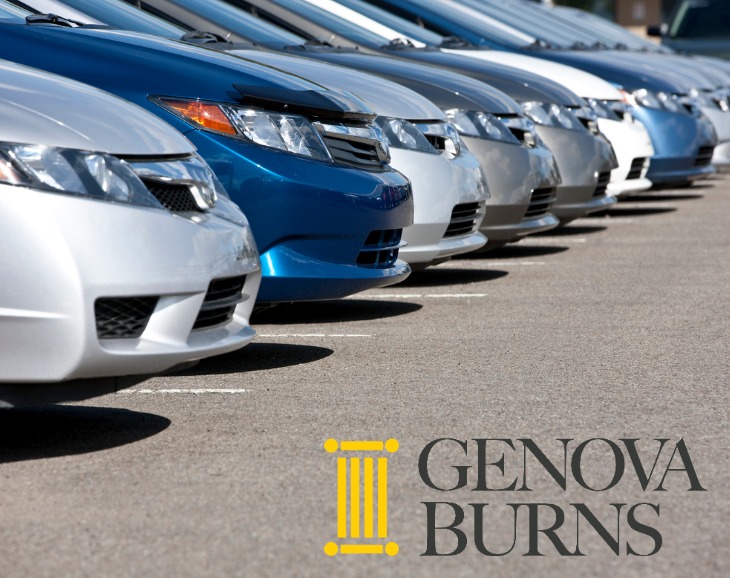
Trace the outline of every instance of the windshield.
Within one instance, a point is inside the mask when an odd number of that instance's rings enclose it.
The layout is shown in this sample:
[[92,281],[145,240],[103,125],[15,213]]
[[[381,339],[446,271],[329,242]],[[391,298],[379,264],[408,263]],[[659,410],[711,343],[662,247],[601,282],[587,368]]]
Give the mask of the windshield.
[[588,46],[594,45],[598,39],[577,27],[574,22],[561,18],[551,11],[533,3],[513,0],[509,2],[497,2],[490,0],[460,0],[466,4],[522,32],[529,32],[538,36],[546,42],[555,46],[566,48],[578,43]]
[[239,8],[235,7],[220,0],[174,0],[174,3],[215,23],[226,30],[230,31],[241,37],[253,42],[261,44],[299,45],[305,43],[305,39],[261,20]]
[[608,44],[621,44],[633,50],[649,50],[658,52],[662,50],[660,46],[650,41],[635,35],[621,26],[610,21],[600,16],[579,9],[560,6],[550,10],[563,18],[579,20],[581,26],[585,26],[596,39]]
[[0,18],[24,18],[31,14],[29,11],[22,9],[8,3],[3,0],[0,0]]
[[392,39],[400,37],[408,39],[415,43],[421,43],[425,45],[439,46],[443,41],[444,37],[361,0],[336,0],[337,4],[345,8],[353,10],[362,21],[357,22],[362,25],[368,26],[369,22],[374,22],[382,26],[381,34],[385,29],[390,31],[385,33]]
[[460,36],[476,45],[496,45],[508,48],[522,48],[530,46],[538,40],[532,35],[524,33],[506,25],[478,10],[458,2],[448,2],[444,0],[397,1],[393,0],[369,0],[370,3],[378,5],[389,11],[402,16],[444,36]]
[[[187,31],[168,23],[161,19],[146,13],[125,3],[121,0],[105,0],[101,2],[97,0],[63,0],[63,3],[105,24],[122,29],[172,38],[178,38]],[[33,0],[26,0],[31,6]]]
[[710,0],[685,0],[680,6],[669,30],[669,37],[674,38],[730,38],[730,4],[726,0],[714,2]]
[[[349,20],[345,17],[339,16],[306,1],[294,0],[276,0],[276,3],[309,20],[318,25],[357,43],[374,48],[379,48],[389,44],[393,37],[381,30],[377,26],[373,29],[367,29]],[[399,33],[397,37],[403,37]]]

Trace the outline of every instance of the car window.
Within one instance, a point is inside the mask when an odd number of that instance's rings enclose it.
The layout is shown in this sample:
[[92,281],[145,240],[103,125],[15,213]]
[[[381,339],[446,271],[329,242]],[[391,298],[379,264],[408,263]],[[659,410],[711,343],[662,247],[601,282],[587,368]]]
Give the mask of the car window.
[[725,0],[714,2],[707,0],[693,0],[684,2],[680,7],[669,31],[669,36],[673,38],[730,38],[730,3]]
[[354,23],[311,4],[294,0],[276,0],[276,3],[315,24],[362,45],[373,47],[379,47],[389,44],[390,38],[365,29]]
[[3,0],[0,0],[0,18],[15,18],[19,17],[24,18],[32,13],[28,11],[20,8],[8,3]]
[[251,41],[263,44],[270,43],[282,43],[288,45],[297,45],[306,42],[303,38],[263,21],[244,11],[219,0],[176,0],[176,4],[202,16],[215,23]]
[[96,19],[101,22],[126,30],[140,32],[172,38],[179,38],[186,31],[127,4],[120,0],[106,0],[102,3],[98,0],[62,0],[65,4]]

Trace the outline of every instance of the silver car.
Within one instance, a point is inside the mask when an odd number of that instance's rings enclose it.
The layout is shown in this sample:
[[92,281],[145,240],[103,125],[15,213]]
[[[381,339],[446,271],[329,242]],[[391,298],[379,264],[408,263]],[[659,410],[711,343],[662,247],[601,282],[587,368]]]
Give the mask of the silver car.
[[256,334],[248,323],[261,279],[257,250],[245,217],[233,203],[189,141],[159,119],[136,106],[82,84],[0,60],[0,117],[0,230],[2,235],[0,260],[0,405],[78,400],[109,392],[193,361],[244,347]]

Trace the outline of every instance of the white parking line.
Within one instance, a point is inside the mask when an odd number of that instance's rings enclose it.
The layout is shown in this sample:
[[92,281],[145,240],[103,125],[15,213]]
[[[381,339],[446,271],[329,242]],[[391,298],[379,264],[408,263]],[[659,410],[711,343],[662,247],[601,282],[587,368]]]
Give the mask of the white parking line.
[[609,225],[609,224],[626,223],[635,223],[636,219],[631,217],[621,216],[611,216],[607,218],[603,217],[583,217],[580,221],[587,221],[593,223],[597,223]]
[[505,265],[509,266],[511,265],[534,266],[542,266],[547,263],[544,261],[520,261],[500,260],[496,260],[490,263],[490,265],[497,266],[501,266]]
[[271,338],[288,338],[299,337],[304,338],[315,337],[322,338],[326,337],[339,338],[362,338],[373,337],[373,334],[322,334],[318,333],[304,334],[290,333],[292,334],[259,334],[258,337]]
[[251,393],[252,390],[242,389],[217,389],[213,388],[197,389],[164,388],[163,388],[159,389],[126,389],[118,391],[117,393],[126,394],[193,394],[197,395],[202,394],[230,394]]
[[453,294],[430,294],[408,293],[388,293],[386,294],[379,294],[359,295],[347,298],[350,299],[370,299],[374,300],[385,299],[400,299],[423,298],[479,298],[486,297],[487,293]]
[[521,241],[516,247],[524,246],[560,245],[567,243],[587,243],[587,238],[564,236],[566,237],[552,237],[528,238]]

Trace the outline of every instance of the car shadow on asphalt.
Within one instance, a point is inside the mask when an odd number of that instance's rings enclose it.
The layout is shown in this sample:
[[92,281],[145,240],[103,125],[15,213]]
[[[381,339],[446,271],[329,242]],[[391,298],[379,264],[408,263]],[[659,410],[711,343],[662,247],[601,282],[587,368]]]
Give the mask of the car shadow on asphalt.
[[608,210],[595,213],[591,216],[596,217],[622,217],[649,216],[673,212],[678,209],[675,207],[628,207],[620,206]]
[[461,268],[448,267],[440,268],[436,266],[417,272],[411,274],[408,279],[398,285],[398,287],[429,287],[452,286],[456,289],[460,285],[467,285],[482,282],[495,280],[508,275],[508,271]]
[[699,199],[704,198],[704,195],[700,193],[689,193],[683,192],[675,194],[671,194],[666,191],[654,194],[652,193],[644,193],[630,196],[619,200],[619,204],[617,205],[619,208],[625,203],[640,202],[668,202]]
[[569,248],[565,246],[545,246],[523,245],[517,243],[504,246],[485,253],[477,254],[473,256],[465,255],[464,258],[488,259],[503,260],[510,260],[524,258],[530,258],[543,257],[564,252]]
[[[582,225],[573,225],[571,224],[533,235],[537,238],[545,237],[577,236],[598,233],[606,230],[608,226]],[[595,216],[595,213],[588,216],[591,217]]]
[[171,420],[154,414],[114,408],[79,406],[49,405],[40,407],[0,409],[0,464],[97,452],[133,443],[158,434],[170,426]]
[[276,325],[308,324],[312,323],[327,324],[375,320],[409,314],[421,309],[423,305],[406,301],[391,301],[386,298],[382,300],[377,300],[377,294],[373,294],[373,298],[364,299],[352,298],[338,300],[284,304],[260,311],[256,311],[251,319],[252,326],[269,324]]
[[[269,343],[257,341],[238,351],[205,359],[193,367],[174,374],[176,376],[191,376],[218,375],[268,370],[282,368],[310,363],[329,357],[335,352],[330,348],[292,343]],[[266,339],[265,335],[260,339]]]

